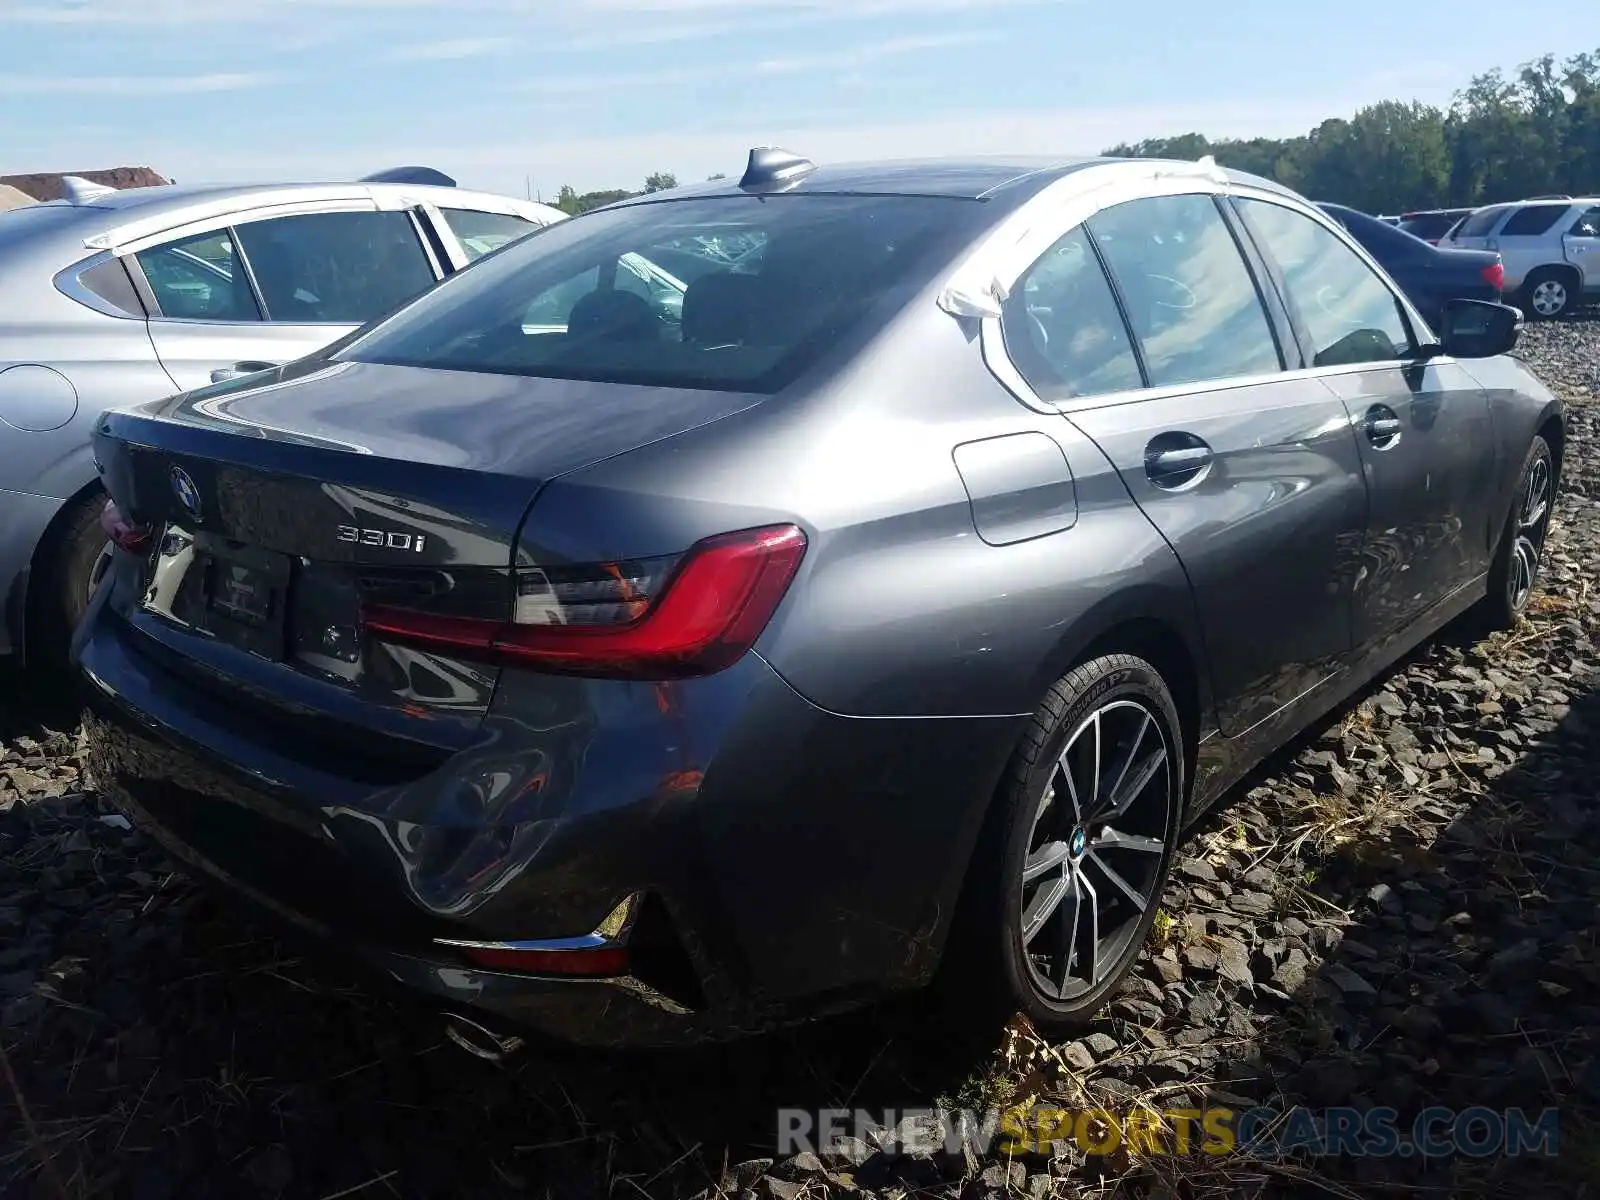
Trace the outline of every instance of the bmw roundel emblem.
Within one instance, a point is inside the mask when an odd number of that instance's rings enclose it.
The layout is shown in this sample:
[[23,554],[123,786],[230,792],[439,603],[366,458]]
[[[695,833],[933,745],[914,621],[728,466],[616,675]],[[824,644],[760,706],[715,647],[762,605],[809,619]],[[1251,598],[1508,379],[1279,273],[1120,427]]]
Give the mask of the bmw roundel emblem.
[[192,479],[181,467],[173,466],[168,474],[173,493],[186,511],[197,522],[201,515],[201,499],[198,489]]

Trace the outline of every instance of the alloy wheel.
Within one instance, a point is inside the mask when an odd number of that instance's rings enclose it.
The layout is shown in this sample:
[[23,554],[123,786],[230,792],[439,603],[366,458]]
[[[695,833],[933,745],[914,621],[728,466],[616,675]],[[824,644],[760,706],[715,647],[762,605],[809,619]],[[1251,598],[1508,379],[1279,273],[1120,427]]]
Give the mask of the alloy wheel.
[[1537,576],[1550,501],[1551,470],[1548,458],[1540,457],[1531,464],[1519,494],[1509,577],[1510,604],[1513,611],[1519,610],[1527,603]]
[[1089,713],[1067,739],[1040,797],[1021,874],[1020,937],[1033,984],[1045,995],[1059,1001],[1072,1001],[1100,985],[1126,956],[1146,914],[1158,900],[1172,802],[1172,760],[1162,721],[1143,702],[1122,698]]
[[1533,307],[1541,316],[1550,317],[1557,315],[1567,306],[1567,287],[1556,279],[1546,279],[1538,283],[1531,292],[1530,301]]

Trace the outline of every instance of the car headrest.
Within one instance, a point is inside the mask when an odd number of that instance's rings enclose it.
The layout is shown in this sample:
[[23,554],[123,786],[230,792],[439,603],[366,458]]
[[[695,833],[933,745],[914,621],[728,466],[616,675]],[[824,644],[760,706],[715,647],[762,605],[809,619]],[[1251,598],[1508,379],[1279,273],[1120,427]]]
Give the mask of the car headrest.
[[683,342],[703,346],[738,345],[746,341],[753,327],[752,318],[758,304],[759,280],[755,275],[727,272],[717,272],[705,275],[691,284],[684,294],[682,313],[682,336]]
[[579,299],[570,312],[567,323],[568,333],[626,342],[648,341],[659,336],[660,323],[649,303],[635,293],[612,289],[592,291]]

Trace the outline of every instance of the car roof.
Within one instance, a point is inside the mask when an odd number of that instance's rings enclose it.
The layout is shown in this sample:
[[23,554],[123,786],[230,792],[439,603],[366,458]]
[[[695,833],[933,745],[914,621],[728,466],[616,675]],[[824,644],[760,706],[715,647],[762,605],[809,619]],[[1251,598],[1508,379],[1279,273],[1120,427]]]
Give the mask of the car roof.
[[[514,197],[468,189],[427,184],[357,181],[301,181],[246,184],[232,183],[171,184],[110,191],[74,207],[123,213],[138,210],[141,215],[155,215],[163,210],[184,208],[199,201],[254,200],[285,194],[290,200],[299,192],[324,193],[346,189],[353,196],[368,192],[375,195],[403,194],[443,205],[453,197],[490,198],[524,205],[531,203]],[[70,205],[67,199],[46,202],[60,206]]]
[[[1004,200],[1018,205],[1059,179],[1075,173],[1126,163],[1126,158],[1084,156],[1050,157],[976,157],[928,158],[819,164],[807,173],[782,185],[782,194],[927,196],[978,201]],[[729,178],[679,187],[621,200],[608,207],[624,207],[694,198],[745,195],[737,179]],[[1290,194],[1290,190],[1274,182],[1226,168],[1223,173],[1235,182]],[[1170,162],[1193,171],[1196,163],[1145,158],[1143,162],[1155,164]]]

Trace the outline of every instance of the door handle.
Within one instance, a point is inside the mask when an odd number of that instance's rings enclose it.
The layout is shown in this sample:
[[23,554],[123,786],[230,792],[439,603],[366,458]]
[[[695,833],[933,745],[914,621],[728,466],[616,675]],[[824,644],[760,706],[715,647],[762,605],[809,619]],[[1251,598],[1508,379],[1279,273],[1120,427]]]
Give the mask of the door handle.
[[240,361],[231,366],[214,369],[210,374],[210,378],[213,383],[221,383],[249,375],[272,369],[280,364],[258,361]]
[[1402,422],[1396,413],[1386,405],[1377,404],[1370,407],[1365,416],[1365,432],[1369,442],[1378,449],[1386,449],[1398,444],[1402,431]]
[[1155,486],[1170,489],[1182,487],[1201,478],[1214,460],[1214,453],[1210,447],[1199,439],[1187,434],[1167,434],[1152,440],[1146,449],[1145,468],[1147,476]]

